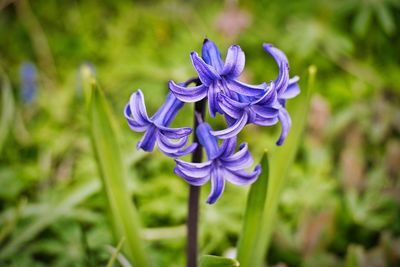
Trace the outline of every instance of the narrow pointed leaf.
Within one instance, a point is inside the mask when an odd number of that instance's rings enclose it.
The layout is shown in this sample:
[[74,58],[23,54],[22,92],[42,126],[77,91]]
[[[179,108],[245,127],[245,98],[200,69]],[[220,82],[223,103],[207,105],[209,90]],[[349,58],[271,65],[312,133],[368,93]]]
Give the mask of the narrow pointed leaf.
[[212,255],[204,255],[200,257],[200,260],[199,267],[238,267],[240,266],[239,262],[235,260],[230,258],[226,258]]
[[108,262],[106,267],[113,267],[116,260],[120,252],[125,241],[125,237],[122,237],[117,246],[113,251],[111,256]]
[[267,191],[269,176],[269,167],[267,151],[265,151],[260,163],[262,167],[262,172],[257,181],[251,185],[248,195],[245,213],[243,221],[243,225],[238,244],[238,255],[237,257],[242,266],[249,266],[250,263],[253,257],[254,249],[260,236],[259,235],[260,226],[262,214],[264,210],[264,207]]
[[12,125],[14,114],[15,105],[14,104],[14,100],[10,83],[7,76],[0,69],[1,91],[1,104],[0,127],[0,153],[4,143],[6,139]]
[[272,233],[276,218],[278,204],[287,176],[289,170],[296,156],[301,139],[305,126],[309,107],[310,97],[316,74],[316,66],[310,66],[309,71],[309,80],[307,88],[295,99],[289,102],[289,112],[292,117],[292,127],[284,145],[278,148],[271,154],[270,161],[270,172],[266,197],[263,212],[261,218],[257,236],[259,237],[255,245],[246,249],[254,250],[253,256],[249,262],[240,266],[246,267],[259,267],[264,266],[264,262],[269,246]]
[[140,237],[139,230],[140,219],[133,204],[127,189],[126,174],[123,163],[116,134],[115,124],[107,105],[106,100],[101,91],[95,83],[93,83],[91,96],[88,109],[92,143],[96,158],[99,171],[103,184],[103,188],[107,198],[110,210],[114,233],[117,240],[125,236],[126,240],[122,250],[134,266],[146,267],[150,265],[144,250],[143,243]]

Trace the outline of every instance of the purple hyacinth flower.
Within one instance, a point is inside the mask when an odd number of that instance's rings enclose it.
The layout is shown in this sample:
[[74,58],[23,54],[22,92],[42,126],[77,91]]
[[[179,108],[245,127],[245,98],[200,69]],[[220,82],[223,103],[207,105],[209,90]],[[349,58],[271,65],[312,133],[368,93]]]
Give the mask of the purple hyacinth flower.
[[213,131],[211,133],[218,138],[225,139],[235,136],[241,131],[246,124],[253,123],[262,126],[268,126],[276,124],[278,121],[278,117],[280,105],[278,101],[274,83],[272,82],[264,92],[260,96],[254,97],[239,96],[237,100],[235,100],[225,95],[221,95],[220,100],[220,106],[223,111],[229,127],[223,130]]
[[208,161],[203,163],[191,163],[176,159],[176,166],[174,170],[176,174],[184,179],[190,184],[196,186],[200,186],[211,180],[211,192],[208,197],[207,203],[212,204],[219,198],[224,190],[225,184],[225,180],[237,185],[245,185],[253,183],[258,177],[261,172],[261,166],[257,165],[253,171],[249,172],[245,170],[253,164],[253,160],[248,150],[248,146],[245,142],[239,146],[239,151],[235,153],[236,141],[236,137],[225,139],[219,148],[217,138],[211,134],[212,128],[206,123],[201,123],[198,127],[196,131],[200,144],[205,148]]
[[194,87],[188,88],[175,83],[169,80],[169,89],[175,94],[177,98],[184,102],[196,102],[208,96],[210,116],[214,117],[217,112],[223,115],[223,111],[220,106],[218,99],[221,94],[233,97],[238,94],[248,96],[253,96],[261,94],[267,87],[266,83],[258,85],[251,85],[241,82],[237,79],[241,74],[244,68],[245,62],[245,55],[239,45],[232,45],[228,50],[225,62],[223,62],[219,51],[215,43],[205,38],[202,49],[202,59],[195,51],[190,54],[192,62],[202,84]]
[[276,88],[277,96],[279,104],[279,111],[278,116],[280,123],[281,121],[282,128],[280,136],[277,142],[277,145],[282,145],[287,136],[289,131],[291,127],[291,119],[285,107],[286,105],[286,100],[292,98],[296,96],[300,93],[300,88],[297,83],[300,78],[296,76],[290,79],[289,78],[289,66],[287,58],[285,54],[280,50],[274,47],[270,44],[263,44],[264,50],[270,54],[275,60],[279,67],[279,71],[278,76],[274,82],[276,84]]
[[33,102],[37,94],[37,71],[36,66],[32,63],[28,62],[26,62],[21,65],[20,69],[21,89],[21,96],[23,101],[28,104]]
[[146,132],[137,145],[137,149],[142,149],[149,152],[153,150],[156,143],[161,151],[168,156],[176,158],[192,152],[196,148],[197,144],[193,143],[185,148],[188,140],[188,136],[192,131],[192,129],[188,127],[180,128],[168,128],[168,127],[177,113],[182,108],[183,103],[179,100],[171,93],[168,94],[165,102],[151,118],[148,117],[146,110],[143,94],[140,89],[132,94],[129,102],[125,108],[125,114],[129,127],[136,132]]

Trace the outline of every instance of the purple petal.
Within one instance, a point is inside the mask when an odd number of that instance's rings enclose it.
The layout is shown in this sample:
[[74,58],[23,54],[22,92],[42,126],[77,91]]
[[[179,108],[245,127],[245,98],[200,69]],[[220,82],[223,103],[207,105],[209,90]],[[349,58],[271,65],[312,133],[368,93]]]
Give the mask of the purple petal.
[[285,91],[281,94],[280,95],[279,97],[283,99],[290,99],[296,97],[300,92],[300,88],[297,82],[298,82],[299,78],[297,75],[289,80],[289,84]]
[[262,94],[267,87],[267,83],[263,83],[259,85],[249,85],[245,83],[239,81],[235,79],[234,79],[227,81],[227,87],[231,90],[240,94],[247,96],[256,96]]
[[242,109],[248,106],[249,106],[250,102],[240,102],[237,100],[235,100],[226,95],[222,94],[221,95],[221,101],[226,102],[233,108]]
[[278,94],[282,93],[286,88],[288,84],[289,80],[289,66],[287,58],[285,54],[280,50],[274,47],[270,44],[263,44],[263,46],[264,50],[270,54],[275,60],[279,67],[279,71],[278,76],[275,81],[276,87]]
[[245,64],[245,57],[244,53],[240,47],[240,46],[236,45],[232,45],[228,50],[228,51],[225,63],[223,70],[221,74],[222,75],[226,76],[232,79],[238,77],[243,71]]
[[165,152],[163,151],[164,154],[172,158],[178,158],[185,155],[192,153],[197,147],[198,144],[197,143],[193,143],[191,144],[185,148],[183,148],[175,152],[171,153]]
[[224,167],[232,171],[234,171],[244,169],[249,167],[253,164],[253,160],[250,153],[249,153],[247,144],[241,144],[238,152],[228,157],[220,159],[223,164]]
[[177,163],[176,168],[177,168],[183,173],[188,176],[196,178],[208,177],[210,176],[211,166],[212,161],[203,162],[205,163],[191,163],[187,162],[177,159],[175,159],[176,165]]
[[227,115],[231,118],[236,120],[240,118],[242,115],[244,111],[243,109],[235,109],[230,105],[228,103],[228,105],[222,102],[220,102],[220,108],[222,109],[223,113]]
[[214,42],[211,41],[206,38],[203,43],[202,50],[202,57],[205,62],[206,63],[214,67],[219,74],[222,71],[223,67],[223,63],[220,52]]
[[200,186],[205,184],[209,179],[209,176],[198,178],[192,177],[185,174],[179,169],[178,168],[174,168],[174,173],[179,176],[186,180],[189,184],[196,186]]
[[253,123],[260,126],[269,126],[274,125],[279,121],[278,118],[279,117],[270,118],[266,118],[258,116],[256,116],[255,120],[251,123]]
[[129,104],[128,103],[125,107],[124,111],[124,115],[127,120],[129,126],[133,131],[138,132],[142,132],[146,130],[149,124],[141,124],[134,120],[131,116],[131,112]]
[[252,101],[252,104],[260,104],[262,105],[267,104],[271,105],[276,102],[277,98],[277,94],[274,81],[273,83],[272,81],[271,83],[264,92],[262,96],[261,96],[256,100]]
[[231,99],[228,97],[224,95],[220,95],[220,102],[219,100],[220,105],[219,105],[223,113],[226,114],[232,118],[237,119],[239,119],[245,111],[245,107],[249,106],[248,105],[247,103],[241,103]]
[[134,118],[135,118],[138,123],[143,124],[148,124],[150,121],[147,114],[144,101],[144,97],[142,92],[140,89],[131,95],[129,105]]
[[168,126],[175,117],[178,111],[183,107],[184,103],[178,99],[176,97],[172,92],[169,92],[166,98],[166,100],[163,104],[158,110],[151,118],[155,123],[164,126]]
[[236,143],[237,139],[236,137],[231,137],[233,138],[225,139],[223,140],[220,148],[221,154],[219,157],[223,158],[228,157],[234,153],[236,147]]
[[225,112],[224,117],[228,126],[230,126],[234,124],[235,123],[237,119],[235,119],[231,117],[227,114]]
[[279,110],[279,114],[278,117],[281,123],[282,127],[281,133],[279,138],[276,144],[279,146],[283,144],[286,138],[291,127],[291,119],[286,109],[283,108]]
[[158,133],[157,139],[157,143],[160,150],[164,153],[168,154],[168,155],[176,153],[182,148],[186,145],[187,141],[187,136],[180,139],[176,142],[173,142],[171,141],[160,133]]
[[187,144],[188,136],[185,136],[177,141],[173,141],[169,139],[159,132],[157,136],[157,140],[158,146],[161,151],[168,156],[176,158],[192,152],[197,147],[197,143],[194,143],[185,148],[183,147]]
[[202,123],[197,127],[196,132],[199,142],[205,149],[209,160],[212,160],[219,156],[219,151],[217,138],[211,134],[212,129],[209,124],[205,123]]
[[130,128],[132,130],[136,132],[143,132],[147,130],[147,126],[144,126],[140,125],[133,120],[128,120],[128,125]]
[[209,86],[213,81],[221,79],[220,75],[218,73],[214,67],[205,63],[203,59],[200,58],[196,52],[192,52],[191,55],[192,63],[198,74],[201,81],[205,86]]
[[242,170],[235,171],[231,171],[228,169],[224,169],[224,175],[225,179],[229,181],[230,183],[241,186],[250,184],[256,181],[258,177],[261,172],[261,166],[257,165],[254,170],[253,172],[249,172]]
[[216,112],[218,112],[222,113],[222,111],[220,107],[219,106],[218,95],[219,95],[217,87],[216,87],[212,85],[209,87],[208,94],[208,99],[209,105],[208,103],[210,115],[211,117],[215,117]]
[[278,109],[273,108],[269,106],[252,105],[251,108],[255,113],[261,117],[266,118],[273,118],[277,116],[278,114]]
[[188,127],[178,128],[170,128],[161,126],[157,126],[162,134],[166,136],[168,138],[175,139],[179,139],[188,135],[192,132],[192,129]]
[[181,86],[175,83],[171,80],[168,83],[168,87],[172,92],[180,101],[187,102],[196,102],[201,100],[207,96],[207,93],[208,87],[204,85],[203,84],[195,87],[187,87]]
[[233,137],[237,135],[243,128],[247,123],[248,121],[248,116],[247,112],[244,112],[239,120],[236,121],[236,123],[226,129],[217,131],[211,131],[211,134],[221,139],[225,139]]
[[213,168],[211,172],[211,192],[208,197],[207,202],[208,204],[212,204],[220,197],[224,190],[225,184],[225,182],[223,178],[223,174],[221,170],[218,168]]
[[157,128],[153,125],[151,125],[147,130],[142,138],[138,143],[137,145],[137,149],[142,149],[145,151],[149,152],[153,151],[156,140]]

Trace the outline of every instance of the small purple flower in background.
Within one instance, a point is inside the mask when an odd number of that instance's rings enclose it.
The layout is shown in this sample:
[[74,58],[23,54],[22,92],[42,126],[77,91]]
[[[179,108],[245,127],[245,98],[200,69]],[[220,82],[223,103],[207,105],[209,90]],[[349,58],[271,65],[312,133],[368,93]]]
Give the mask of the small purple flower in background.
[[217,138],[211,135],[211,127],[206,123],[201,123],[197,128],[196,133],[200,143],[206,150],[208,161],[201,163],[189,163],[175,158],[176,164],[175,173],[183,178],[190,184],[197,186],[203,185],[211,179],[211,192],[207,199],[207,203],[212,204],[219,198],[224,190],[225,184],[225,180],[237,185],[245,185],[253,183],[257,178],[261,172],[261,166],[257,165],[253,171],[249,172],[245,170],[253,164],[253,160],[250,154],[246,143],[240,144],[238,152],[234,153],[236,145],[236,137],[231,138],[223,141],[221,147],[218,146]]
[[35,99],[37,94],[37,71],[36,67],[33,63],[27,62],[21,63],[20,70],[21,92],[21,97],[23,101],[24,102],[28,104],[32,103]]
[[151,118],[148,117],[145,106],[143,93],[139,90],[132,94],[129,102],[125,108],[125,116],[131,129],[137,132],[146,132],[137,145],[138,150],[140,148],[148,152],[153,151],[155,144],[157,143],[160,150],[169,157],[178,157],[192,152],[196,148],[197,144],[192,144],[185,148],[185,146],[188,140],[188,136],[192,131],[192,129],[187,127],[183,128],[168,128],[178,111],[183,107],[183,103],[176,98],[172,93],[169,93],[165,102]]
[[207,96],[209,103],[209,112],[213,118],[217,112],[223,115],[223,111],[220,106],[218,99],[221,93],[231,97],[235,97],[239,94],[249,96],[259,95],[268,86],[264,83],[259,85],[249,85],[238,80],[237,79],[243,71],[245,63],[245,56],[239,45],[232,45],[228,50],[225,63],[223,62],[219,51],[215,43],[205,38],[202,49],[202,57],[201,59],[195,51],[190,54],[192,63],[198,74],[202,84],[192,88],[186,88],[175,83],[169,80],[169,89],[175,94],[177,98],[184,102],[196,102],[203,99]]

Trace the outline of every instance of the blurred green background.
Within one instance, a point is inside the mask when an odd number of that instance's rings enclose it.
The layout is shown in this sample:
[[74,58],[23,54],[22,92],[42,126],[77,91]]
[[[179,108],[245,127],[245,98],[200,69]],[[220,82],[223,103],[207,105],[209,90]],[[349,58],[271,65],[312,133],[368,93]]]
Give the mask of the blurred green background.
[[[144,93],[150,115],[161,105],[168,90],[167,80],[183,81],[195,75],[189,56],[190,51],[200,51],[204,36],[216,41],[223,54],[232,43],[238,43],[246,53],[245,79],[253,83],[274,80],[277,74],[277,65],[261,48],[262,42],[272,43],[288,55],[292,75],[300,75],[300,85],[306,87],[306,68],[311,64],[317,65],[318,73],[306,133],[280,202],[279,215],[268,256],[268,265],[276,266],[400,266],[400,0],[285,1],[111,1],[53,1],[1,0],[0,5],[0,62],[1,82],[0,153],[0,266],[105,266],[110,256],[110,246],[118,245],[112,238],[106,205],[89,140],[83,95],[82,69],[89,66],[98,78],[121,128],[120,135],[125,164],[129,166],[129,187],[142,219],[143,235],[148,241],[151,256],[158,266],[184,266],[184,256],[187,184],[172,172],[174,162],[160,153],[145,154],[136,150],[135,146],[141,135],[130,131],[123,117],[123,108],[131,93],[140,87]],[[212,207],[204,203],[210,188],[203,187],[201,200],[200,245],[202,254],[231,255],[238,238],[248,189],[228,185],[222,198]],[[255,159],[259,160],[264,148],[272,149],[279,133],[279,127],[261,128],[247,126],[239,139],[247,141]],[[31,97],[26,96],[20,70],[28,61],[37,67],[37,78],[32,81],[37,92]],[[176,125],[191,126],[192,105],[187,105],[178,116]],[[221,120],[213,125],[220,129],[225,126]]]

